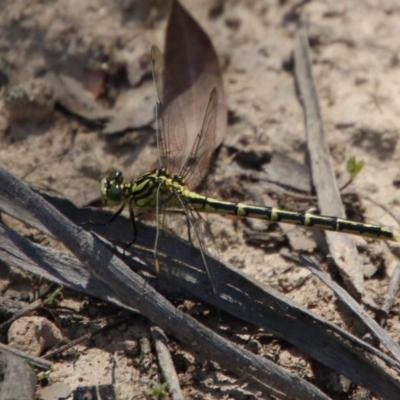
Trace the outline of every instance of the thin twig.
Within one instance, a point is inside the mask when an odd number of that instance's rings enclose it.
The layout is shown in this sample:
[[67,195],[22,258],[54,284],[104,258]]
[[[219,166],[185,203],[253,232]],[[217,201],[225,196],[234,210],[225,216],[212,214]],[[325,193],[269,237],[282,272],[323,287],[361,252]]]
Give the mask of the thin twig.
[[21,311],[17,313],[7,320],[1,324],[0,325],[0,332],[7,329],[10,325],[18,319],[38,309],[43,306],[43,301],[42,299],[38,299],[22,309]]
[[173,400],[183,400],[184,398],[183,393],[182,393],[177,375],[168,347],[167,343],[167,339],[164,333],[160,328],[153,326],[151,329],[151,334],[154,341],[158,359],[159,364],[166,383],[168,384],[168,390]]
[[0,350],[2,351],[6,351],[13,354],[23,358],[30,362],[31,364],[37,368],[44,370],[48,370],[52,367],[52,363],[45,360],[41,358],[33,356],[29,354],[6,345],[0,343]]
[[382,308],[382,311],[387,315],[388,315],[397,297],[397,293],[399,292],[400,282],[400,265],[398,264],[397,264],[394,270],[390,279],[387,291]]
[[43,355],[44,359],[52,357],[65,351],[75,346],[80,343],[93,337],[101,333],[111,329],[117,327],[127,319],[124,317],[116,320],[108,324],[103,327],[84,335],[80,337],[75,340],[71,341],[65,345],[56,349],[50,351]]
[[[317,265],[308,258],[300,256],[298,260],[331,289],[344,304],[355,313],[369,329],[372,334],[379,339],[380,342],[387,347],[387,348],[397,360],[396,368],[400,371],[400,348],[397,342],[380,326],[348,293],[327,275],[319,269]],[[294,258],[285,254],[286,258],[294,259]]]

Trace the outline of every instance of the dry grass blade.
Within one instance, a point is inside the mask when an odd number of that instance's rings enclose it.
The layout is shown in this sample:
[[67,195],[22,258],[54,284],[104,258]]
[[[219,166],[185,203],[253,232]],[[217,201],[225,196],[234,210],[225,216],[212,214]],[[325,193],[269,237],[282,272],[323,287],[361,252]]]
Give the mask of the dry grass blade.
[[[126,266],[104,249],[104,244],[97,243],[94,249],[82,246],[87,261],[101,268],[88,270],[76,260],[68,266],[66,255],[59,254],[49,257],[49,252],[8,231],[2,230],[3,241],[0,245],[0,257],[5,261],[68,286],[78,278],[79,290],[127,307],[133,306],[180,340],[188,343],[192,352],[214,360],[242,377],[265,384],[272,378],[274,388],[298,398],[310,398],[312,392],[319,399],[321,393],[312,386],[289,375],[282,375],[279,368],[245,352],[211,332],[200,324],[176,310],[138,276],[126,270]],[[208,257],[207,262],[213,269],[213,275],[219,296],[218,303],[222,310],[258,326],[283,338],[315,359],[384,397],[391,393],[400,394],[400,385],[377,365],[373,364],[365,352],[380,358],[390,368],[396,368],[396,362],[334,325],[327,322],[287,299],[279,292],[246,278],[238,271]],[[209,303],[215,301],[199,252],[186,242],[170,235],[164,235],[160,250],[160,261],[167,267],[161,270],[160,281],[168,287],[179,287]],[[125,259],[128,264],[153,271],[152,252],[154,241],[154,229],[139,224],[140,236],[130,256]],[[46,197],[72,221],[93,220],[107,221],[106,213],[99,211],[78,209],[61,198]],[[129,219],[121,217],[110,227],[93,227],[97,234],[122,243],[129,241]],[[7,197],[16,207],[20,203],[14,189],[16,182],[7,180],[0,173],[0,199]],[[62,233],[66,232],[68,221],[64,219],[55,221]],[[40,197],[35,197],[35,204],[48,208]],[[125,284],[121,283],[118,276],[122,273]],[[39,208],[28,208],[36,213]],[[47,272],[38,269],[47,266]],[[108,271],[105,279],[103,267]],[[203,340],[212,342],[205,345]],[[69,239],[63,237],[64,244]],[[332,358],[332,348],[336,356]]]
[[[330,160],[330,155],[324,134],[323,125],[319,107],[318,97],[312,73],[312,69],[308,46],[308,38],[306,29],[304,25],[299,31],[295,43],[294,55],[295,61],[295,75],[300,97],[304,112],[307,135],[307,143],[309,152],[312,174],[313,184],[317,193],[319,208],[323,215],[333,215],[345,219],[345,215],[334,173]],[[330,251],[335,262],[349,291],[358,295],[363,293],[363,278],[361,262],[353,239],[347,235],[337,235],[330,232],[325,232]]]
[[[135,308],[153,322],[187,345],[189,350],[198,357],[216,361],[223,367],[261,386],[270,393],[280,396],[284,394],[299,399],[328,399],[325,395],[312,385],[289,374],[264,358],[255,355],[229,342],[202,325],[191,317],[181,312],[174,307],[142,278],[133,272],[96,237],[78,227],[46,201],[39,195],[30,190],[28,186],[0,168],[0,199],[11,199],[16,206],[30,210],[41,223],[79,259],[81,268],[88,270],[90,278],[87,284],[92,284],[92,278],[96,278],[110,289],[125,307]],[[17,258],[24,256],[40,262],[37,246],[13,233],[8,241],[6,254],[18,254]],[[53,263],[52,265],[47,265],[49,271],[59,278],[59,272]],[[15,245],[19,240],[19,246]]]
[[335,282],[330,279],[328,275],[318,269],[318,267],[310,260],[300,256],[300,262],[304,265],[315,275],[329,287],[334,291],[338,298],[361,319],[364,324],[368,327],[371,332],[391,353],[396,358],[398,365],[400,364],[400,347],[386,331],[380,326],[378,324],[346,291]]
[[154,341],[157,354],[158,361],[164,377],[165,382],[168,383],[169,392],[170,392],[172,400],[183,400],[184,396],[181,390],[178,378],[171,355],[168,346],[167,342],[167,338],[165,334],[160,328],[153,326],[151,329],[151,334]]

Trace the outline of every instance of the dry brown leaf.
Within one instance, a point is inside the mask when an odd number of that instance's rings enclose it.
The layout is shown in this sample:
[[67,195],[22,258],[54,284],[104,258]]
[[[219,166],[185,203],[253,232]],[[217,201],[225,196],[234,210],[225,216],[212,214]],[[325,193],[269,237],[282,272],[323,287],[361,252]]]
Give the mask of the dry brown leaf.
[[92,121],[99,120],[103,120],[107,118],[109,114],[108,110],[104,109],[100,104],[96,102],[92,94],[84,89],[83,85],[78,81],[71,77],[61,74],[49,73],[46,77],[51,83],[54,90],[56,101],[69,111],[84,118]]
[[111,117],[109,121],[102,132],[104,134],[111,134],[121,132],[127,130],[127,129],[138,128],[149,125],[153,122],[155,117],[154,112],[154,106],[156,102],[153,83],[148,82],[135,89],[127,90],[120,95],[115,106],[111,112]]
[[85,68],[83,72],[82,84],[85,90],[91,93],[94,97],[96,99],[102,95],[104,91],[104,83],[106,75],[106,72],[100,69],[91,69]]

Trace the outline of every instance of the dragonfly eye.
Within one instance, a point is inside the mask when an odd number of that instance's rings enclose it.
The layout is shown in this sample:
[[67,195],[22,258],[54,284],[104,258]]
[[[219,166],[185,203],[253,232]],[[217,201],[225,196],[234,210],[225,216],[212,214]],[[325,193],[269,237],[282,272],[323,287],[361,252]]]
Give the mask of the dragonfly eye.
[[102,200],[105,205],[116,206],[122,203],[122,192],[121,187],[119,183],[116,179],[111,179],[108,177],[101,180],[101,188],[100,186],[101,196]]
[[121,171],[114,169],[112,170],[111,170],[107,177],[109,181],[114,181],[118,184],[121,184],[123,181],[123,175]]

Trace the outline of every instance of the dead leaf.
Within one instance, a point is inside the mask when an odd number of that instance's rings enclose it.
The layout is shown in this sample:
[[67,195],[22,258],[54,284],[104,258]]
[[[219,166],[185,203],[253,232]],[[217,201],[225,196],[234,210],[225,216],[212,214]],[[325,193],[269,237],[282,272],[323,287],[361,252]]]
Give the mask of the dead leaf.
[[104,134],[112,134],[122,132],[128,129],[138,128],[149,125],[155,120],[154,109],[155,101],[154,86],[151,82],[147,82],[137,88],[128,90],[124,92],[119,96],[116,104],[112,112],[110,120],[107,124],[102,132]]
[[310,170],[307,167],[288,156],[277,152],[273,152],[270,162],[262,166],[263,173],[260,173],[260,179],[266,179],[279,185],[285,187],[304,193],[311,193],[312,191]]
[[54,90],[56,101],[70,112],[91,121],[97,121],[106,119],[109,115],[109,111],[103,108],[100,104],[96,102],[94,97],[90,92],[86,91],[81,83],[73,78],[62,74],[49,73],[45,76],[51,83]]
[[96,99],[102,95],[104,91],[104,83],[106,75],[106,71],[99,69],[91,69],[85,68],[83,72],[83,76],[82,83],[85,90],[91,93],[94,97]]

